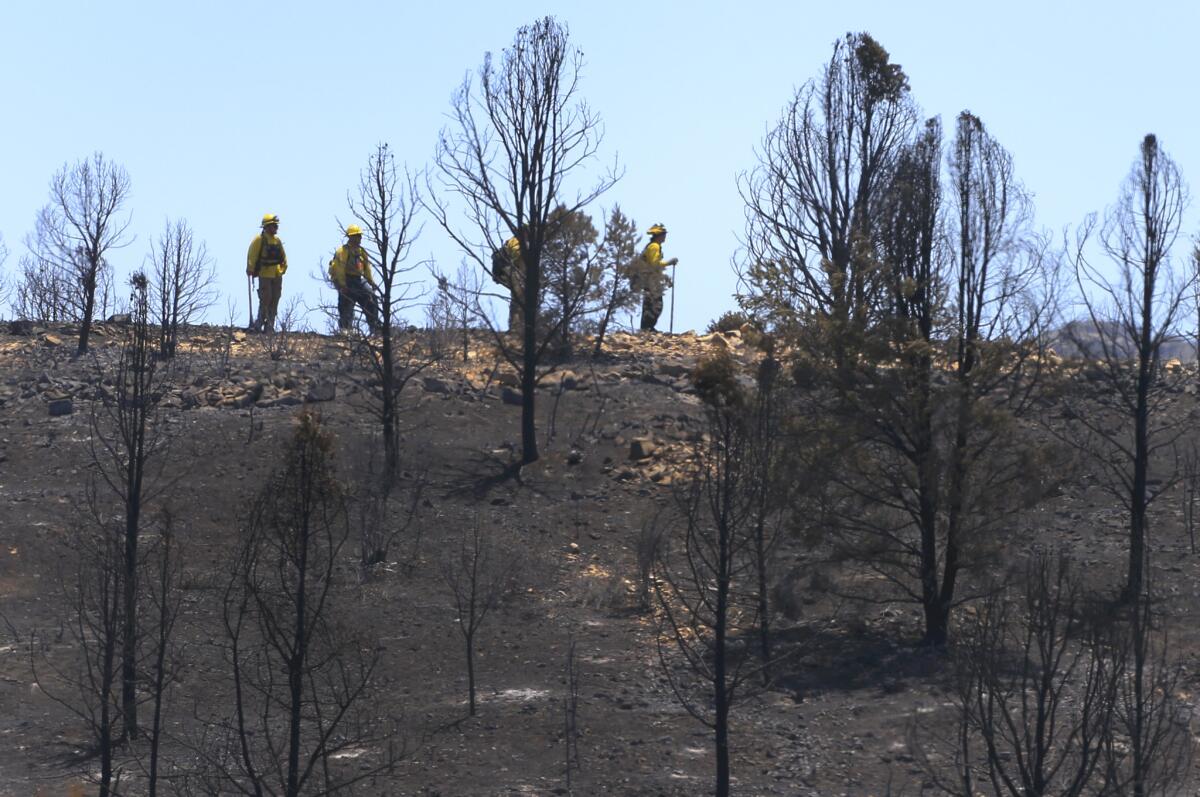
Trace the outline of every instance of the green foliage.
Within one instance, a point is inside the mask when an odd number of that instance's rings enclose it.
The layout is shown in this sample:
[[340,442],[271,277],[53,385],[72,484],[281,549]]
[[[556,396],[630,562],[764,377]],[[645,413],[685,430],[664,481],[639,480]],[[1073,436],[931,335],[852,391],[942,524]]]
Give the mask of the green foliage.
[[640,294],[635,290],[631,276],[634,265],[638,262],[640,233],[635,221],[623,214],[619,206],[614,206],[609,215],[598,255],[602,271],[602,292],[605,299],[605,309],[610,307],[614,310],[635,308],[640,301]]
[[579,210],[570,211],[560,205],[551,213],[546,241],[541,253],[541,265],[546,297],[544,305],[550,319],[559,323],[565,317],[569,319],[575,306],[594,296],[599,284],[598,273],[594,266],[594,250],[598,234],[590,216]]
[[865,86],[868,98],[873,102],[883,101],[896,102],[903,98],[909,90],[908,80],[900,65],[891,63],[888,51],[866,32],[847,36],[847,44],[853,50],[860,78]]

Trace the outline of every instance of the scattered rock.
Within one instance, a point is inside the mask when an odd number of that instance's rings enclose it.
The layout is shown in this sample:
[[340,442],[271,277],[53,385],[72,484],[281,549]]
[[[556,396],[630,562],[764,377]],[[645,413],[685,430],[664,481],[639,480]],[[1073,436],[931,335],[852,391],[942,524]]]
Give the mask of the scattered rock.
[[9,322],[8,329],[10,335],[25,337],[32,335],[35,327],[31,321],[23,320],[14,320]]
[[313,383],[309,388],[307,394],[307,401],[312,402],[320,402],[331,401],[336,398],[336,383],[327,379],[322,381]]
[[636,460],[641,460],[649,458],[658,450],[658,445],[651,437],[639,437],[632,440],[630,444],[630,458]]
[[424,377],[423,382],[424,391],[439,394],[447,394],[451,393],[450,387],[444,380],[434,377]]
[[692,368],[681,363],[675,362],[667,362],[659,366],[658,371],[662,374],[674,378],[686,377],[691,373]]
[[54,417],[68,415],[73,413],[73,401],[69,398],[58,398],[50,401],[48,406],[49,410],[49,416]]
[[523,397],[520,391],[508,387],[504,387],[501,394],[501,398],[504,404],[519,406],[523,403]]
[[[730,344],[729,343],[725,336],[718,332],[715,332],[706,337],[708,342],[717,348],[728,349]],[[703,341],[705,338],[701,338]]]
[[193,409],[203,404],[201,392],[194,388],[187,388],[180,392],[181,407],[184,409]]
[[520,380],[515,372],[498,370],[493,375],[493,381],[502,386],[516,388],[520,388]]
[[240,394],[235,397],[233,406],[239,409],[244,409],[253,405],[261,398],[263,390],[262,385],[257,385],[255,388]]
[[112,314],[105,323],[120,324],[122,325],[130,323],[131,317],[128,313]]
[[[665,466],[661,465],[657,465],[646,474],[654,482],[662,483],[667,478],[667,470]],[[667,481],[668,485],[671,482]]]
[[56,335],[48,333],[43,336],[43,344],[50,347],[57,347],[63,344],[62,338]]
[[579,378],[574,372],[567,370],[551,372],[543,377],[540,384],[543,387],[551,389],[573,390],[577,389],[581,386]]
[[581,463],[583,459],[583,452],[573,447],[568,454],[566,461],[568,465],[576,465]]

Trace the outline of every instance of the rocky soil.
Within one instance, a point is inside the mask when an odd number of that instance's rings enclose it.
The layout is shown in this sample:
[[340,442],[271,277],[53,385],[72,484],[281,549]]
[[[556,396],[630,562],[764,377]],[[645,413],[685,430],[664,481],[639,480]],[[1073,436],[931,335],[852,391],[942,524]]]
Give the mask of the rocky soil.
[[[367,570],[348,554],[340,594],[348,613],[378,636],[384,662],[376,706],[398,722],[396,742],[407,754],[395,772],[363,785],[363,793],[394,795],[566,794],[563,702],[568,649],[573,643],[579,668],[578,759],[571,792],[580,795],[699,795],[711,791],[711,733],[680,708],[662,672],[652,616],[638,608],[637,542],[643,527],[672,499],[692,446],[706,434],[703,405],[690,378],[698,358],[719,346],[750,366],[758,354],[734,332],[723,335],[613,336],[601,359],[569,361],[538,389],[543,459],[508,478],[520,442],[517,383],[483,339],[476,340],[465,363],[451,354],[412,377],[404,391],[406,484],[423,483],[416,519],[398,538],[387,561]],[[62,590],[70,531],[82,521],[86,486],[92,476],[92,403],[109,393],[122,327],[102,324],[91,355],[75,359],[71,328],[24,328],[0,340],[0,795],[67,794],[82,786],[94,769],[82,723],[45,694],[63,685],[35,678],[31,662],[70,659]],[[199,706],[219,706],[229,694],[228,675],[217,652],[219,586],[244,508],[277,462],[298,408],[316,409],[337,437],[343,479],[363,479],[377,447],[367,394],[373,380],[342,339],[297,334],[285,344],[218,328],[196,328],[188,334],[161,403],[173,443],[154,508],[171,507],[188,549],[183,633],[189,667],[174,689],[169,756],[183,772]],[[833,601],[814,581],[797,585],[795,605],[775,619],[780,641],[793,652],[773,689],[746,696],[735,709],[732,746],[735,793],[746,795],[872,795],[921,793],[927,780],[909,748],[909,728],[948,709],[947,668],[942,656],[917,649],[919,614],[911,605],[851,605]],[[468,720],[463,649],[438,564],[472,523],[505,540],[523,561],[517,589],[484,624],[479,642],[480,714]],[[1069,547],[1096,579],[1117,578],[1125,549],[1121,511],[1085,472],[1014,530],[1013,549],[1050,541]],[[1174,643],[1200,681],[1196,627],[1200,563],[1183,528],[1178,486],[1162,480],[1154,556],[1175,622]],[[1175,413],[1195,413],[1194,389],[1173,397]],[[801,565],[811,554],[789,539],[782,560]],[[140,794],[133,758],[126,759],[129,794]]]

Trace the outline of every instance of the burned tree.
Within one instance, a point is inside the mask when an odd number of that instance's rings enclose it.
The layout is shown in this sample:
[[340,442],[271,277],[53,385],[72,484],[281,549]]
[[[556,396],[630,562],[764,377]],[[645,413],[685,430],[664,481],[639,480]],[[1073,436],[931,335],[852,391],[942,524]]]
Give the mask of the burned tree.
[[459,265],[454,280],[440,276],[437,281],[437,292],[426,311],[427,325],[430,332],[430,342],[431,356],[440,358],[453,352],[455,357],[460,357],[464,363],[469,362],[472,331],[471,326],[476,317],[472,309],[472,297],[478,296],[483,291],[480,276],[472,263],[464,262]]
[[[76,536],[77,569],[69,595],[83,664],[74,675],[58,670],[59,677],[75,686],[80,698],[77,702],[54,697],[86,720],[93,731],[101,761],[101,794],[107,794],[118,778],[112,759],[116,747],[142,736],[138,708],[148,690],[153,706],[148,777],[156,784],[162,708],[173,671],[167,660],[173,641],[179,595],[174,585],[179,563],[170,552],[169,527],[158,537],[148,557],[141,539],[146,532],[145,508],[171,484],[161,475],[171,437],[157,412],[164,374],[156,366],[150,329],[146,278],[139,273],[132,278],[131,319],[114,368],[97,368],[97,392],[90,416],[89,452],[93,471],[87,490],[87,514]],[[143,675],[149,670],[152,682],[144,690]],[[114,499],[119,511],[111,511]]]
[[[944,643],[962,567],[976,563],[1004,519],[1038,497],[1038,466],[1045,453],[1021,438],[1019,420],[1026,416],[1042,374],[1044,334],[1053,305],[1053,279],[1029,229],[1030,199],[1015,176],[1011,156],[987,131],[976,115],[960,113],[949,161],[949,244],[943,261],[936,254],[922,255],[922,271],[892,281],[893,296],[900,305],[911,301],[903,295],[915,284],[920,318],[916,342],[920,388],[917,403],[922,454],[914,463],[922,486],[917,502],[921,541],[920,580],[928,641]],[[936,351],[938,333],[949,339],[945,357],[951,377],[948,389],[930,392],[930,355]],[[936,420],[945,437],[930,450],[926,443],[937,440],[928,424],[940,404],[946,415]],[[936,220],[928,216],[920,251],[933,250]],[[934,324],[941,291],[947,291],[945,327]],[[923,213],[936,213],[936,199]]]
[[875,243],[881,292],[877,322],[858,335],[859,352],[853,361],[832,362],[812,355],[805,362],[806,371],[821,388],[806,396],[809,414],[823,425],[824,442],[813,456],[829,457],[825,532],[840,556],[862,563],[889,583],[896,593],[922,606],[927,644],[945,644],[953,607],[973,596],[960,591],[962,577],[994,557],[1004,522],[1036,500],[1052,479],[1045,479],[1048,450],[1021,431],[1041,374],[1043,330],[1052,296],[1046,266],[1027,227],[1027,200],[1013,173],[1010,157],[970,113],[961,114],[949,162],[949,185],[942,184],[940,127],[935,119],[899,157],[887,191],[876,209]]
[[746,290],[740,298],[744,308],[784,329],[817,320],[834,325],[829,333],[838,350],[851,342],[843,338],[866,325],[875,313],[881,290],[877,265],[871,251],[877,205],[889,183],[896,158],[907,142],[916,120],[906,75],[880,44],[867,33],[849,34],[834,44],[833,53],[821,76],[803,85],[763,142],[759,167],[741,180],[741,194],[746,204],[745,263],[741,277]]
[[3,267],[9,255],[9,251],[4,242],[3,236],[0,234],[0,301],[9,302],[14,285],[10,277],[3,271]]
[[[518,341],[496,335],[505,357],[518,372],[522,394],[521,464],[538,459],[535,423],[535,394],[539,365],[552,342],[536,325],[544,292],[543,253],[552,231],[552,215],[560,206],[569,214],[584,207],[615,183],[616,175],[609,171],[594,186],[569,198],[565,182],[594,158],[602,138],[599,119],[579,96],[579,80],[583,62],[582,52],[570,44],[566,27],[549,16],[518,30],[512,45],[495,58],[489,52],[479,70],[477,83],[468,76],[452,100],[451,125],[440,134],[436,160],[443,187],[462,202],[468,222],[465,228],[451,222],[449,205],[427,191],[426,203],[438,222],[483,272],[491,273],[491,253],[502,250],[508,238],[515,239],[522,274],[517,293],[522,319]],[[477,304],[479,317],[488,318],[481,305]]]
[[1200,243],[1193,248],[1191,255],[1192,273],[1193,299],[1194,309],[1196,313],[1195,354],[1196,362],[1200,364]]
[[[1131,795],[1172,794],[1191,783],[1190,763],[1192,756],[1187,706],[1180,698],[1182,668],[1170,659],[1166,635],[1145,601],[1128,615],[1101,611],[1103,603],[1087,593],[1076,567],[1066,555],[1037,550],[1026,564],[1019,586],[990,595],[966,623],[953,655],[955,724],[933,720],[914,723],[909,743],[932,782],[946,794],[977,794],[986,783],[995,795]],[[930,756],[935,746],[954,751],[951,756]]]
[[57,271],[46,267],[47,259],[26,254],[19,259],[19,270],[13,288],[12,308],[16,318],[43,323],[59,323],[70,319],[67,296],[70,290],[63,276]]
[[161,530],[154,545],[144,558],[143,568],[146,587],[142,590],[145,602],[141,615],[149,619],[149,628],[145,636],[150,642],[145,669],[149,672],[148,699],[151,705],[151,718],[148,738],[149,750],[145,771],[149,797],[155,797],[159,791],[162,743],[166,734],[164,712],[167,707],[168,691],[179,677],[183,668],[181,647],[177,640],[176,631],[181,615],[183,599],[182,581],[184,557],[176,531],[174,518],[169,511],[164,511],[161,518]]
[[[122,739],[121,719],[122,703],[119,685],[125,569],[121,534],[105,522],[105,514],[96,499],[95,484],[88,484],[87,515],[74,529],[70,553],[74,561],[73,570],[61,576],[69,619],[67,629],[79,652],[71,665],[58,664],[47,652],[38,650],[39,640],[31,637],[30,648],[33,679],[44,694],[76,715],[84,724],[92,740],[92,753],[99,759],[99,772],[96,780],[100,797],[108,797],[122,774],[116,764],[116,753]],[[69,690],[60,692],[60,685]]]
[[139,597],[139,537],[145,505],[171,485],[163,476],[170,440],[169,431],[157,408],[168,372],[160,368],[153,349],[153,338],[149,323],[148,284],[145,275],[138,273],[131,278],[131,321],[112,377],[102,378],[98,401],[93,402],[90,439],[91,457],[103,482],[121,505],[123,524],[124,575],[123,580],[121,654],[122,712],[125,737],[134,738],[139,732],[137,713],[137,652],[140,634],[138,617]]
[[333,793],[390,765],[390,750],[380,751],[371,764],[348,770],[339,768],[334,757],[339,751],[383,742],[366,698],[374,684],[379,646],[355,633],[338,604],[339,558],[350,536],[344,490],[334,466],[332,439],[314,415],[301,414],[281,466],[250,505],[224,596],[222,615],[234,693],[232,719],[217,722],[228,734],[214,760],[229,787],[242,794],[295,796],[305,793]]
[[[948,794],[977,794],[986,783],[995,795],[1063,795],[1067,797],[1103,793],[1105,752],[1112,738],[1115,697],[1122,670],[1110,655],[1104,630],[1089,621],[1087,596],[1069,558],[1038,550],[1026,564],[1021,586],[989,596],[965,625],[953,657],[955,722],[919,722],[914,724],[909,742],[923,768],[940,790]],[[948,756],[931,756],[935,741],[954,752]]]
[[793,368],[803,389],[799,410],[824,435],[808,452],[804,472],[821,472],[828,481],[822,525],[840,554],[860,560],[924,609],[928,643],[944,644],[962,572],[982,561],[999,520],[1019,508],[1033,479],[1025,479],[1041,454],[1014,435],[1038,377],[1039,351],[1050,293],[1044,260],[1028,227],[1027,198],[1013,174],[1011,159],[972,114],[961,114],[949,163],[949,192],[943,182],[941,127],[934,119],[912,137],[915,117],[903,71],[871,37],[861,33],[839,42],[821,78],[804,86],[764,143],[760,167],[741,182],[748,211],[741,304],[791,343]]
[[453,604],[459,629],[464,641],[468,680],[469,716],[476,716],[476,695],[475,654],[477,633],[487,616],[497,605],[510,587],[517,568],[517,559],[506,552],[488,535],[480,531],[477,519],[467,531],[462,532],[458,545],[441,562],[442,577],[449,591]]
[[380,421],[385,455],[385,475],[390,478],[396,474],[400,459],[399,399],[404,386],[430,362],[421,355],[416,339],[404,334],[398,324],[399,314],[414,305],[418,295],[417,265],[408,263],[411,248],[420,232],[415,216],[420,200],[415,180],[406,171],[402,176],[387,143],[377,145],[360,177],[357,194],[347,197],[351,212],[366,231],[366,239],[374,249],[370,259],[374,262],[377,285],[372,288],[377,295],[379,307],[379,336],[359,338],[357,347],[378,379],[379,386],[373,393],[376,399],[376,413]]
[[1113,667],[1118,670],[1112,724],[1104,753],[1105,780],[1112,793],[1145,797],[1149,795],[1182,793],[1185,786],[1196,787],[1191,765],[1194,755],[1191,725],[1192,710],[1186,701],[1186,668],[1173,658],[1161,610],[1151,598],[1151,578],[1147,573],[1143,582],[1144,593],[1134,597],[1127,617],[1112,630],[1110,645]]
[[775,498],[765,494],[776,482],[762,478],[772,455],[771,443],[760,434],[771,421],[755,418],[770,405],[746,395],[733,377],[731,357],[717,357],[697,373],[697,385],[710,405],[707,441],[695,447],[696,474],[679,494],[679,510],[675,524],[660,544],[653,568],[659,632],[656,637],[661,665],[678,700],[691,715],[713,731],[717,795],[730,795],[729,720],[737,699],[752,688],[754,679],[770,664],[747,654],[751,638],[768,630],[761,623],[765,602],[757,572],[765,528],[764,508],[772,506]]
[[1098,374],[1107,389],[1089,392],[1089,400],[1101,402],[1102,412],[1073,412],[1079,433],[1067,438],[1093,457],[1106,475],[1107,488],[1124,504],[1129,516],[1129,562],[1123,597],[1130,602],[1141,594],[1149,548],[1147,543],[1148,511],[1155,497],[1148,484],[1153,456],[1171,447],[1182,429],[1162,412],[1170,393],[1170,380],[1162,367],[1163,343],[1175,335],[1191,289],[1190,279],[1174,270],[1170,252],[1179,234],[1187,192],[1177,165],[1161,148],[1155,135],[1146,135],[1141,143],[1139,156],[1126,179],[1116,204],[1106,212],[1098,234],[1100,247],[1117,271],[1112,278],[1090,261],[1087,245],[1097,228],[1096,216],[1089,216],[1077,236],[1073,263],[1088,321],[1083,335],[1075,325],[1075,343],[1088,355],[1100,358]]
[[185,220],[166,221],[160,238],[151,241],[150,261],[151,301],[154,316],[159,328],[158,352],[162,358],[172,358],[176,353],[180,328],[198,319],[217,300],[214,288],[215,272],[204,243],[195,240],[193,232]]
[[38,213],[36,232],[29,248],[39,270],[57,272],[66,291],[64,296],[71,318],[81,322],[77,350],[80,355],[86,352],[96,308],[97,289],[102,288],[109,268],[108,255],[113,250],[127,245],[130,241],[126,236],[129,220],[120,216],[131,190],[130,178],[124,169],[97,152],[90,158],[63,167],[51,178],[49,203]]

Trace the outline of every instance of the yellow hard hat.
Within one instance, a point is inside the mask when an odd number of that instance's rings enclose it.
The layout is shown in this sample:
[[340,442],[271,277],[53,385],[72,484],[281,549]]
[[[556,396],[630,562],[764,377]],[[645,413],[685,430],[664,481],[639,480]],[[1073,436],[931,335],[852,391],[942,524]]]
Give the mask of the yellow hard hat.
[[355,224],[351,224],[346,228],[345,233],[346,237],[361,236],[363,232],[360,226]]
[[265,214],[262,219],[262,227],[265,227],[269,225],[279,225],[279,219],[278,215],[274,214]]
[[648,235],[653,236],[667,233],[667,229],[659,222],[648,229],[646,233]]

